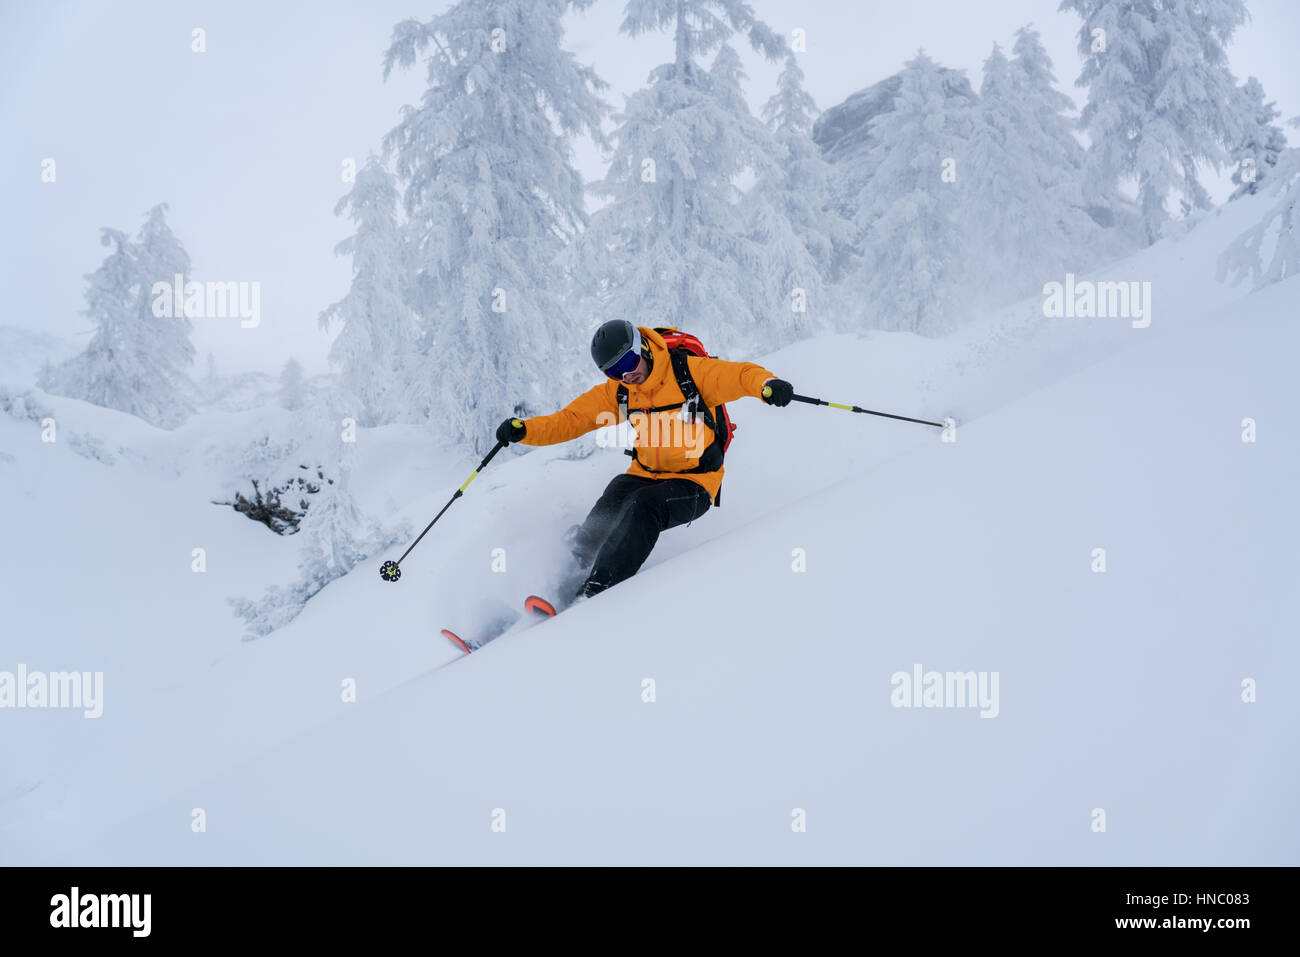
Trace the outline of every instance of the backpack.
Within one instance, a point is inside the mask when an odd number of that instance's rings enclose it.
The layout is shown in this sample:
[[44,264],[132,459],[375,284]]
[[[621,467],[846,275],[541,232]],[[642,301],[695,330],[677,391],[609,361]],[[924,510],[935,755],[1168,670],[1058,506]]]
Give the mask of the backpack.
[[[706,406],[699,405],[700,395],[689,369],[688,356],[712,358],[698,338],[692,334],[679,331],[674,327],[654,327],[654,331],[662,337],[668,349],[675,379],[684,397],[684,403],[636,411],[651,413],[680,408],[685,405],[692,405],[692,422],[698,405],[698,412],[705,425],[715,433],[715,439],[700,457],[700,464],[692,469],[667,474],[682,474],[712,472],[720,469],[737,427],[730,419],[725,404],[719,404],[712,411]],[[617,399],[620,424],[628,419],[628,389],[621,382],[617,390]],[[624,452],[638,461],[634,448]],[[720,487],[713,505],[720,507]]]

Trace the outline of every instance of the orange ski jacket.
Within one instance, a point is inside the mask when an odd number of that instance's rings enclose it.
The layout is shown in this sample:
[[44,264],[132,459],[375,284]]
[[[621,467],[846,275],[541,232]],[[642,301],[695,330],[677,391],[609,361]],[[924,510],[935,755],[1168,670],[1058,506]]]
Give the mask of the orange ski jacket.
[[[640,385],[625,383],[628,393],[628,416],[636,435],[634,445],[637,454],[626,472],[653,479],[685,478],[702,485],[715,500],[726,468],[704,473],[684,472],[699,465],[699,458],[713,440],[713,433],[697,415],[695,423],[687,423],[678,409],[649,413],[641,411],[664,406],[677,406],[686,400],[672,372],[671,358],[662,337],[651,328],[638,327],[645,343],[649,345],[654,365],[646,381]],[[607,378],[557,412],[524,420],[526,429],[522,444],[538,446],[566,442],[600,427],[618,423],[617,393],[620,383]],[[758,364],[690,356],[687,363],[703,403],[712,411],[719,404],[735,401],[745,396],[760,397],[765,382],[778,377]]]

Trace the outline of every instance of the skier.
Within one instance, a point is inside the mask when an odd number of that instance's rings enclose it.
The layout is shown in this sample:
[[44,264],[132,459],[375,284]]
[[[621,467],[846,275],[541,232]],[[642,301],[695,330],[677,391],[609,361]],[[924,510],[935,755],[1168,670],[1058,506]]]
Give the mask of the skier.
[[[495,433],[500,442],[540,446],[567,442],[599,427],[637,416],[632,465],[610,482],[582,524],[570,528],[565,539],[574,559],[573,573],[561,588],[561,601],[589,597],[634,575],[648,557],[662,531],[700,518],[719,497],[723,473],[722,460],[730,429],[720,405],[750,395],[780,408],[791,403],[793,386],[757,364],[725,361],[669,348],[660,332],[622,320],[610,320],[597,329],[591,344],[592,359],[608,378],[553,414],[524,419],[506,418]],[[568,591],[582,579],[575,593]]]

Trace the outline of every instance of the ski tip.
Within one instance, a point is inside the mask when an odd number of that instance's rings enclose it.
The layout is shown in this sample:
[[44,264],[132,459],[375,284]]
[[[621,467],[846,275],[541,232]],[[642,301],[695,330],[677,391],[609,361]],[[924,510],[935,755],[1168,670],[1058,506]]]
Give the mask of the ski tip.
[[470,647],[457,635],[449,629],[441,629],[441,634],[453,643],[462,651],[466,654],[472,653]]
[[526,611],[544,617],[553,617],[558,613],[552,603],[536,595],[530,595],[525,599],[524,606]]

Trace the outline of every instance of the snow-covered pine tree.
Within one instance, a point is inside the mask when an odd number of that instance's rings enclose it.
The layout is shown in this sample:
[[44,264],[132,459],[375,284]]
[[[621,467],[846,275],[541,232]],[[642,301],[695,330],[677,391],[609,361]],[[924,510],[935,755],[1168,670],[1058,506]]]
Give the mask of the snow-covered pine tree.
[[337,245],[336,254],[353,256],[353,278],[347,295],[320,313],[319,324],[325,330],[335,321],[342,325],[330,351],[330,362],[339,372],[339,388],[346,403],[354,404],[351,413],[363,427],[422,420],[427,414],[428,387],[420,373],[420,322],[403,297],[404,267],[403,233],[398,215],[398,192],[393,176],[373,153],[356,177],[353,187],[335,206],[336,216],[346,212],[356,227],[355,233]]
[[[1217,278],[1236,284],[1248,276],[1256,289],[1300,274],[1300,148],[1288,148],[1281,153],[1267,180],[1260,185],[1259,193],[1276,195],[1278,199],[1266,212],[1260,222],[1237,238],[1219,257]],[[1300,116],[1288,121],[1293,127],[1300,128]],[[1271,248],[1268,264],[1264,263],[1265,251]]]
[[331,581],[349,572],[362,561],[382,548],[388,541],[387,533],[374,521],[362,514],[351,493],[350,483],[354,445],[339,442],[337,467],[333,481],[328,481],[312,499],[298,532],[303,536],[303,547],[299,564],[302,585],[309,597]]
[[1239,90],[1251,115],[1243,142],[1233,155],[1235,165],[1231,178],[1237,188],[1230,198],[1236,199],[1243,195],[1254,195],[1262,182],[1271,174],[1287,144],[1285,133],[1275,121],[1281,114],[1274,101],[1265,102],[1265,92],[1257,77],[1251,76]]
[[172,286],[176,274],[188,276],[189,258],[164,221],[165,205],[160,204],[149,211],[137,245],[120,231],[106,228],[101,231],[101,244],[114,248],[95,273],[87,275],[86,314],[96,326],[85,351],[49,371],[39,383],[46,390],[133,414],[163,428],[176,428],[192,411],[193,386],[185,370],[195,355],[189,336],[191,323],[183,314],[182,304],[174,304],[170,315],[154,316],[152,286],[157,281]]
[[428,87],[419,106],[406,108],[401,123],[384,138],[404,187],[411,258],[410,304],[425,323],[426,352],[418,375],[430,385],[429,412],[451,441],[464,442],[480,453],[492,444],[496,425],[505,415],[549,411],[572,396],[561,370],[572,365],[573,350],[586,336],[566,320],[555,273],[555,257],[585,221],[583,184],[571,161],[571,137],[586,132],[599,139],[603,107],[596,92],[605,85],[562,48],[562,18],[567,9],[588,7],[590,0],[462,0],[427,22],[408,20],[397,24],[385,60],[385,77],[395,66],[410,67],[427,50]]
[[976,98],[962,72],[943,70],[921,50],[900,72],[900,85],[891,111],[874,116],[868,129],[873,145],[862,158],[872,172],[858,195],[851,200],[863,260],[845,280],[846,299],[861,306],[860,325],[934,335],[953,329],[967,304],[957,293],[965,279],[970,246],[961,225],[965,185],[958,157],[967,154]]
[[45,391],[80,399],[105,407],[135,411],[136,394],[147,373],[139,359],[143,351],[135,338],[141,333],[136,310],[138,278],[129,237],[118,229],[102,228],[100,243],[113,249],[95,272],[84,277],[87,281],[85,314],[95,325],[95,331],[85,350],[67,361],[47,369],[39,384]]
[[1083,153],[1061,112],[1070,101],[1052,86],[1051,63],[1035,32],[1026,28],[1017,33],[1016,57],[1009,61],[996,43],[986,62],[969,150],[958,162],[964,169],[963,223],[971,238],[972,289],[982,290],[985,305],[999,305],[1040,290],[1044,281],[1068,268],[1087,268],[1095,255],[1099,229],[1083,208],[1079,175]]
[[141,321],[148,327],[151,346],[149,360],[162,384],[162,388],[178,422],[194,411],[192,400],[198,392],[188,373],[195,360],[196,352],[191,340],[193,322],[185,315],[180,303],[173,303],[170,311],[158,307],[154,289],[156,284],[174,285],[176,275],[182,276],[182,283],[190,278],[191,264],[188,254],[166,221],[167,203],[160,203],[150,209],[136,239],[135,256],[140,277],[139,310]]
[[786,339],[836,326],[838,318],[829,300],[829,286],[835,279],[839,262],[849,257],[852,241],[853,225],[831,206],[832,166],[822,159],[810,135],[817,112],[813,99],[803,87],[804,75],[791,52],[778,79],[778,89],[763,107],[762,116],[774,138],[779,162],[773,173],[757,182],[747,195],[754,239],[764,249],[764,265],[755,285],[761,285],[769,308],[786,310],[795,320]]
[[305,403],[306,391],[302,366],[295,358],[290,357],[283,368],[279,380],[278,401],[282,408],[293,411],[302,409]]
[[751,349],[776,348],[812,334],[815,327],[808,311],[809,300],[822,310],[821,318],[828,318],[827,305],[823,300],[817,265],[795,234],[783,211],[766,192],[763,186],[780,178],[781,145],[766,126],[752,115],[742,89],[746,75],[739,56],[730,44],[721,45],[707,74],[715,100],[736,120],[737,127],[745,131],[749,142],[746,168],[758,178],[756,184],[739,197],[738,211],[746,230],[737,265],[749,281],[747,285],[748,301],[754,321],[746,336]]
[[[1085,220],[1087,205],[1083,187],[1085,152],[1075,136],[1077,122],[1070,115],[1076,107],[1069,96],[1057,89],[1053,63],[1042,42],[1040,33],[1029,24],[1017,30],[1010,63],[1010,81],[1019,98],[1026,146],[1036,157],[1035,165],[1039,184],[1054,196],[1057,202],[1074,214],[1064,216],[1061,225],[1072,248],[1090,247],[1096,239],[1096,223],[1090,216]],[[1113,205],[1111,194],[1106,194],[1107,205]]]
[[1042,247],[1035,244],[1041,240],[1055,212],[1047,194],[1039,186],[1034,156],[1027,149],[1017,111],[1019,91],[1013,88],[1010,64],[997,42],[983,65],[984,74],[968,147],[960,159],[969,195],[961,210],[964,227],[973,240],[969,248],[973,292],[981,305],[992,305],[1011,300],[1043,282]]
[[1023,107],[1034,121],[1027,123],[1029,148],[1038,158],[1036,164],[1042,185],[1069,211],[1061,221],[1062,237],[1068,244],[1076,272],[1106,260],[1121,258],[1137,251],[1135,239],[1137,217],[1134,204],[1122,197],[1114,183],[1109,190],[1086,192],[1085,187],[1086,152],[1075,135],[1080,123],[1073,115],[1077,107],[1070,97],[1056,88],[1055,68],[1037,30],[1029,24],[1017,30],[1010,63],[1012,82],[1020,91]]
[[[742,33],[753,48],[772,60],[787,53],[785,41],[759,20],[744,0],[631,0],[620,30],[632,36],[672,28],[675,39],[675,59],[650,71],[649,86],[628,97],[612,136],[615,146],[608,174],[593,190],[610,199],[566,257],[581,291],[589,324],[618,316],[642,325],[677,325],[698,333],[713,351],[725,354],[742,345],[750,353],[758,340],[780,341],[780,325],[789,321],[788,307],[780,319],[755,315],[754,279],[763,266],[764,251],[749,234],[736,180],[747,168],[761,178],[772,175],[774,164],[771,136],[739,94],[739,65],[733,50],[722,48],[733,35]],[[697,58],[720,51],[712,71],[703,68]]]
[[1076,84],[1090,91],[1079,121],[1091,139],[1085,166],[1085,188],[1089,197],[1103,199],[1120,178],[1135,177],[1147,243],[1158,241],[1168,218],[1165,202],[1171,191],[1181,195],[1184,210],[1209,207],[1208,195],[1198,179],[1198,163],[1221,169],[1251,119],[1227,64],[1226,45],[1247,16],[1244,0],[1199,0],[1195,3],[1163,0],[1062,0],[1061,10],[1074,10],[1082,19],[1078,48],[1086,63]]
[[357,505],[349,487],[353,453],[352,445],[338,443],[333,479],[326,479],[312,499],[298,529],[298,541],[302,543],[298,566],[299,578],[290,585],[271,587],[260,600],[232,599],[230,603],[235,613],[246,621],[250,636],[261,637],[287,624],[300,614],[307,601],[334,580],[348,573],[363,561],[409,533],[407,528],[387,528],[364,514]]

